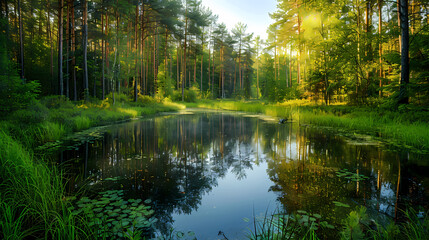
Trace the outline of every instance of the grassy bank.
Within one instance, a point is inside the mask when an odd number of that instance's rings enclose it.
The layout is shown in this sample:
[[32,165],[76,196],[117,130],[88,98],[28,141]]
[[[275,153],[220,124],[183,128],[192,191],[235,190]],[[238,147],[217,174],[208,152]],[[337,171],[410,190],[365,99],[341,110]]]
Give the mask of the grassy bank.
[[182,105],[165,101],[157,101],[149,97],[141,97],[138,102],[131,102],[124,96],[119,95],[114,106],[110,99],[102,101],[98,100],[94,100],[86,102],[80,102],[74,103],[62,97],[54,96],[42,99],[34,103],[26,109],[16,111],[3,119],[0,123],[0,128],[25,146],[30,148],[49,142],[58,140],[74,132],[81,131],[92,127],[110,124],[116,122],[147,115],[155,114],[159,112],[176,111],[185,107]]
[[281,118],[287,118],[302,124],[310,124],[354,131],[378,136],[386,140],[391,140],[397,145],[404,147],[409,147],[421,152],[427,152],[429,149],[429,112],[418,109],[403,109],[400,111],[392,111],[381,108],[373,107],[333,106],[317,106],[305,101],[292,101],[284,103],[274,104],[268,104],[261,102],[214,101],[205,100],[195,103],[187,103],[186,107],[217,109],[260,113]]
[[98,126],[165,111],[174,111],[185,107],[171,102],[157,101],[151,98],[140,98],[137,103],[129,102],[128,99],[119,97],[115,105],[109,100],[101,101],[95,100],[86,102],[72,103],[64,98],[55,96],[43,99],[34,103],[28,108],[16,111],[6,116],[0,122],[0,239],[95,239],[97,235],[88,224],[85,218],[73,215],[69,210],[70,204],[66,199],[63,175],[57,168],[49,165],[42,159],[37,159],[33,153],[34,147],[49,142],[58,140],[74,132]]

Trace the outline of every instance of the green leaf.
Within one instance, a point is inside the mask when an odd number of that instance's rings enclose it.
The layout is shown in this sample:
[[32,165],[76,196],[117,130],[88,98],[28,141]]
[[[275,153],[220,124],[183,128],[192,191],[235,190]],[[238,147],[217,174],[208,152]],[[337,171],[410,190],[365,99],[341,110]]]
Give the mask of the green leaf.
[[345,207],[349,208],[350,206],[350,205],[336,201],[333,201],[334,204],[339,207]]

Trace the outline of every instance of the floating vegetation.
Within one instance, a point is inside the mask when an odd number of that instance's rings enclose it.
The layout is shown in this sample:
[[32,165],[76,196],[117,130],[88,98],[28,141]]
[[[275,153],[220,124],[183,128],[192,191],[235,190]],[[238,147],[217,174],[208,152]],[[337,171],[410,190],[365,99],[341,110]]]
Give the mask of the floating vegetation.
[[131,199],[125,200],[123,197],[124,193],[123,190],[110,190],[108,191],[100,192],[96,198],[92,199],[87,197],[83,197],[74,204],[70,209],[73,215],[79,215],[87,218],[89,224],[88,225],[96,228],[99,237],[118,238],[130,237],[132,236],[141,235],[149,230],[157,220],[153,215],[155,211],[148,205],[152,202],[150,199],[143,201],[140,199]]
[[301,226],[307,227],[311,229],[312,230],[318,230],[320,226],[321,227],[323,228],[334,229],[334,226],[330,224],[326,221],[322,221],[322,216],[319,214],[313,214],[303,210],[297,210],[297,213],[296,213],[294,218],[290,218],[290,220],[298,222]]
[[89,143],[93,143],[97,140],[103,138],[104,134],[104,130],[105,126],[96,127],[79,132],[72,134],[72,135],[56,141],[48,142],[36,148],[36,153],[40,153],[53,152],[61,150],[78,150],[79,146],[87,142]]
[[368,179],[368,177],[364,175],[361,174],[348,171],[348,169],[343,169],[336,172],[337,176],[338,177],[347,179],[353,181],[357,182],[358,181],[362,181]]

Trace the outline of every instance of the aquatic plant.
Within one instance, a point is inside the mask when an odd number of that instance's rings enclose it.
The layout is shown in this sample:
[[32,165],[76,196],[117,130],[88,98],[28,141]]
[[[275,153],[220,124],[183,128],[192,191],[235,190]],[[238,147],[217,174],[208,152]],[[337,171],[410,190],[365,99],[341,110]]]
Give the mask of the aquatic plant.
[[152,202],[148,199],[144,201],[140,199],[124,199],[124,190],[110,190],[101,192],[95,198],[84,197],[74,202],[73,206],[69,207],[72,215],[81,216],[88,222],[88,226],[94,228],[95,231],[98,237],[120,237],[141,235],[145,232],[149,231],[153,224],[157,222],[157,218],[153,217],[155,211],[148,205]]

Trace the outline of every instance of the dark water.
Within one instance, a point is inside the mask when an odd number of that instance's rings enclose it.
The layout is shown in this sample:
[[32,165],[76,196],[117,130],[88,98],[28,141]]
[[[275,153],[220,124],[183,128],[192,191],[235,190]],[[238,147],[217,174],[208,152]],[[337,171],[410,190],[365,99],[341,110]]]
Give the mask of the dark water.
[[[365,205],[371,215],[393,220],[398,214],[398,209],[409,205],[418,206],[427,204],[429,193],[428,167],[417,163],[425,161],[427,157],[383,150],[382,146],[352,142],[321,129],[290,123],[280,125],[275,121],[268,121],[261,118],[223,112],[199,112],[162,116],[111,126],[106,129],[102,139],[83,144],[78,150],[62,152],[62,161],[74,162],[71,172],[79,178],[70,184],[71,191],[85,183],[89,187],[108,189],[124,189],[127,196],[131,198],[151,199],[159,221],[156,225],[159,234],[170,231],[195,232],[198,239],[219,239],[218,234],[220,230],[230,239],[242,239],[251,232],[254,216],[260,217],[279,208],[289,213],[299,210],[320,214],[326,220],[334,225],[357,205]],[[354,181],[338,176],[335,172],[342,169],[367,176],[366,180]],[[348,208],[335,206],[334,200],[352,206]],[[116,181],[102,181],[113,177]]]

